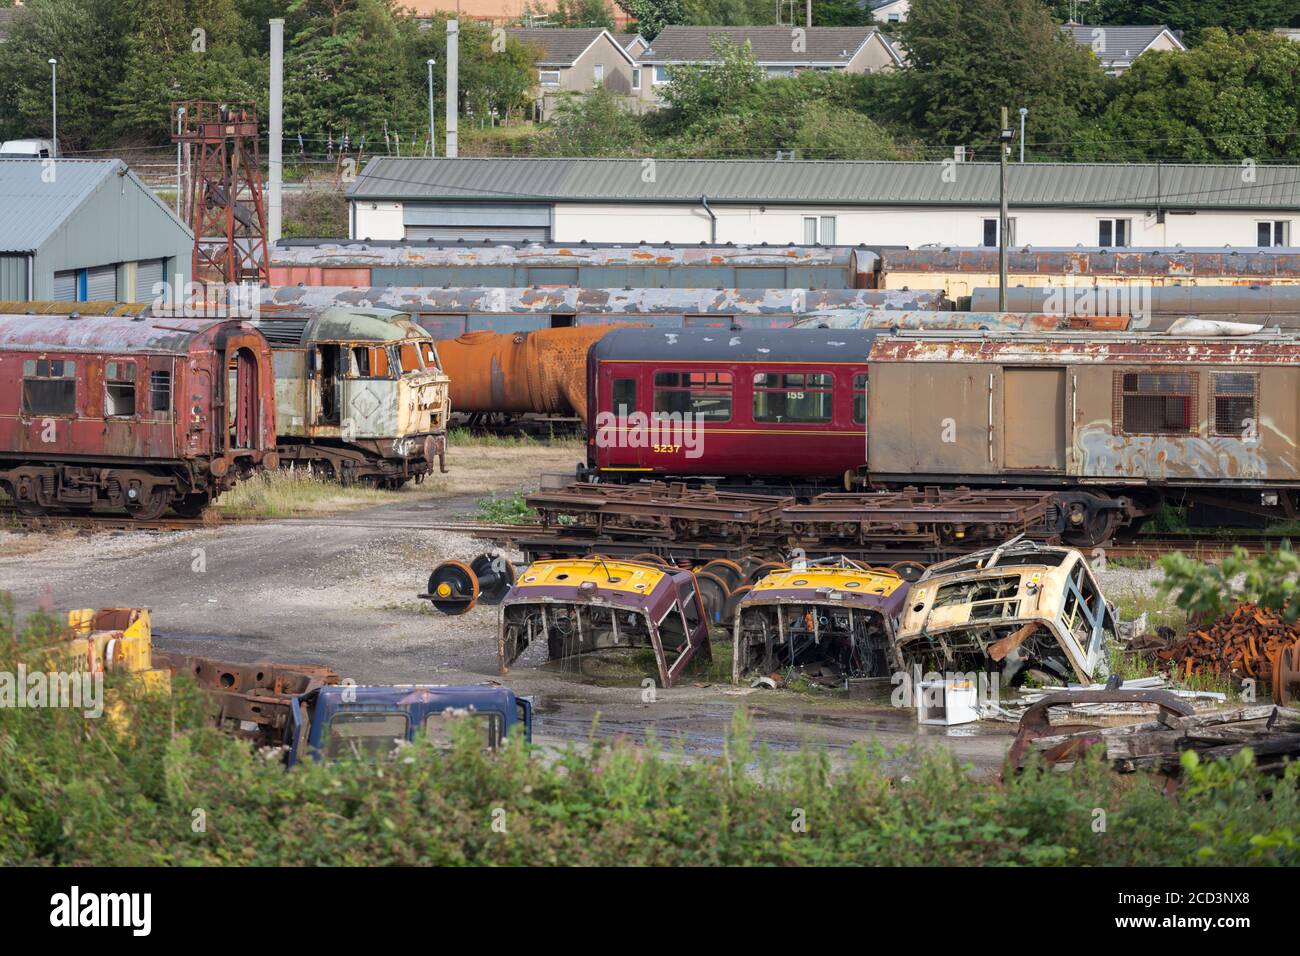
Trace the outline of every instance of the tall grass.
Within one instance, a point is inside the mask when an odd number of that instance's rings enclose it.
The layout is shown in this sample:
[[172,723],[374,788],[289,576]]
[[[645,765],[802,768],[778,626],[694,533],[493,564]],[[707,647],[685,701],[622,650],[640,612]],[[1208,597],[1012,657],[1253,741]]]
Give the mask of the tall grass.
[[219,498],[215,507],[223,514],[273,518],[391,502],[398,499],[400,492],[380,490],[357,485],[345,486],[313,476],[305,470],[280,470],[260,473],[240,483]]

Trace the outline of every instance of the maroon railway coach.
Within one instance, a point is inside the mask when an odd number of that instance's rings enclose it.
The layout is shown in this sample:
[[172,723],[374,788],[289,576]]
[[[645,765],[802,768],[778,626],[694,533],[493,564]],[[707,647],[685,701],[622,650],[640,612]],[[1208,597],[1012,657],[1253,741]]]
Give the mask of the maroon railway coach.
[[143,520],[154,520],[170,507],[186,517],[198,514],[207,503],[254,469],[277,467],[273,370],[270,349],[262,335],[239,319],[217,318],[78,316],[0,315],[0,485],[22,514],[35,515],[54,509],[113,508]]
[[824,484],[838,487],[866,461],[867,357],[876,333],[868,330],[790,330],[720,331],[629,328],[612,331],[590,349],[588,360],[588,458],[585,477],[619,481],[678,477],[786,487]]

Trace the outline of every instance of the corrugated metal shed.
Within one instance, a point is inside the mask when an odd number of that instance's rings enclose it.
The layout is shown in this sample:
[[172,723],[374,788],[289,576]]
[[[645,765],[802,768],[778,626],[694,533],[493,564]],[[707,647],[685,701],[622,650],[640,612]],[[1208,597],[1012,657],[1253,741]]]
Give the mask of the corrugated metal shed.
[[[813,203],[858,206],[990,206],[999,203],[999,165],[992,163],[954,163],[773,160],[655,160],[655,176],[645,177],[642,159],[456,158],[411,158],[379,157],[371,160],[347,194],[353,200],[452,200],[698,203],[703,195],[712,203]],[[1255,166],[1248,177],[1238,165],[1088,164],[1029,163],[1010,166],[1010,203],[1019,207],[1220,209],[1300,210],[1300,166]]]
[[127,167],[120,161],[0,159],[0,207],[5,211],[0,220],[0,253],[31,253],[37,251],[81,204],[93,193],[108,176]]

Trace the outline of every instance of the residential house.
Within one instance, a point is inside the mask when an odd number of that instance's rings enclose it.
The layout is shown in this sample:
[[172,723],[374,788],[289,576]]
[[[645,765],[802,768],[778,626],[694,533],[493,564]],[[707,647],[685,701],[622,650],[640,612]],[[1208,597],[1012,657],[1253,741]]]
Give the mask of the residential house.
[[910,11],[910,0],[870,0],[869,5],[874,19],[881,23],[897,23],[906,21]]
[[1107,74],[1114,76],[1127,71],[1138,56],[1149,51],[1187,51],[1177,35],[1164,25],[1107,26],[1067,23],[1062,27],[1076,42],[1093,50]]
[[635,60],[649,45],[649,41],[639,34],[635,33],[620,33],[616,32],[613,35],[615,39],[628,53]]
[[[352,239],[419,239],[433,226],[443,235],[487,236],[503,240],[676,243],[928,245],[979,246],[998,244],[1000,174],[997,162],[950,163],[786,160],[655,160],[655,176],[646,177],[644,159],[418,158],[372,159],[348,192]],[[1289,246],[1300,211],[1300,196],[1294,188],[1300,166],[1257,166],[1251,183],[1243,184],[1240,165],[1016,163],[1009,166],[1010,243],[1040,247]]]
[[639,89],[642,99],[653,105],[660,105],[658,90],[667,84],[673,66],[706,64],[720,62],[712,44],[719,37],[740,47],[749,42],[757,64],[769,76],[788,76],[806,70],[834,70],[852,73],[869,73],[895,69],[903,64],[902,57],[886,36],[873,26],[853,27],[750,26],[667,26],[636,59],[643,73]]
[[534,99],[536,116],[544,120],[552,118],[563,95],[585,93],[600,85],[633,103],[638,99],[636,65],[632,57],[607,29],[595,28],[527,28],[506,30],[507,35],[537,50],[538,81]]
[[[440,14],[467,20],[471,19],[485,21],[500,25],[520,22],[526,13],[535,15],[555,7],[553,0],[403,0],[397,5],[412,10],[418,18],[427,18]],[[627,13],[612,2],[607,2],[615,27],[625,27],[631,20]]]

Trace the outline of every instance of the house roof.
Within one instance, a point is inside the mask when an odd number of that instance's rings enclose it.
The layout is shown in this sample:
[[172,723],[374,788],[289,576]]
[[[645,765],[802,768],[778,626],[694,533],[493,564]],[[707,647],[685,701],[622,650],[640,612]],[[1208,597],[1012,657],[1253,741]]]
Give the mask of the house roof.
[[644,44],[648,46],[648,42],[637,33],[618,32],[611,34],[620,47],[626,50],[634,43],[639,40]]
[[528,45],[538,47],[543,51],[537,65],[547,67],[571,67],[594,44],[606,35],[616,48],[631,62],[631,58],[615,37],[603,28],[515,28],[506,31],[507,35]]
[[[0,205],[6,213],[0,220],[0,253],[35,253],[64,223],[111,175],[132,175],[121,160],[74,160],[0,159]],[[49,183],[47,170],[53,170],[53,181]],[[153,191],[140,187],[151,196]]]
[[666,26],[637,59],[649,63],[697,63],[718,61],[711,44],[714,37],[722,37],[739,46],[749,41],[756,61],[761,64],[794,64],[820,63],[845,66],[863,45],[879,32],[875,26],[797,28],[803,31],[804,50],[794,52],[793,26]]
[[1105,68],[1127,67],[1164,33],[1181,49],[1185,49],[1180,40],[1164,25],[1103,26],[1068,23],[1062,27],[1078,44],[1093,49]]
[[[364,200],[443,200],[698,203],[703,195],[712,203],[954,206],[996,207],[999,200],[999,164],[992,163],[831,161],[797,160],[655,160],[656,175],[646,183],[641,159],[477,158],[446,159],[377,157],[370,161],[348,191],[349,198]],[[1243,182],[1241,165],[1101,164],[1027,163],[1010,165],[1010,203],[1023,207],[1153,208],[1300,209],[1300,166],[1256,166],[1252,182]]]

